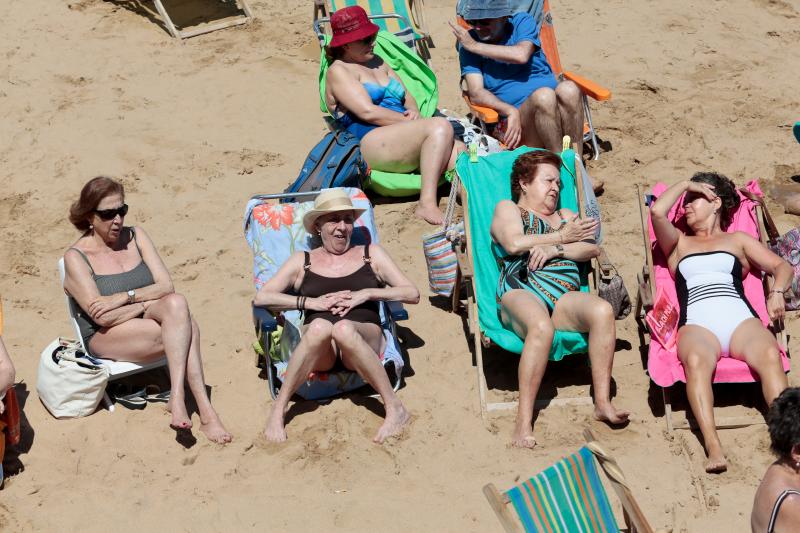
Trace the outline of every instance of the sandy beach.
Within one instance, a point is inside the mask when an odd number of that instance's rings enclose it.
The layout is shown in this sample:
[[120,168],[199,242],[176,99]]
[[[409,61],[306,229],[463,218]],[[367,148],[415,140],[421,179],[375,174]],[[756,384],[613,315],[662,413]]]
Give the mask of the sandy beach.
[[[699,434],[666,431],[659,390],[646,375],[634,316],[619,322],[614,369],[617,405],[634,413],[632,424],[616,431],[592,419],[592,406],[549,407],[539,413],[535,428],[539,445],[531,452],[509,447],[514,411],[497,414],[485,426],[480,416],[475,368],[462,317],[445,311],[430,295],[420,237],[430,226],[413,217],[416,197],[397,202],[378,201],[376,212],[382,242],[424,295],[403,326],[410,369],[400,396],[415,418],[405,437],[378,447],[370,440],[382,421],[380,402],[358,393],[322,405],[302,401],[291,408],[285,445],[265,445],[260,437],[270,403],[266,382],[254,365],[250,311],[252,255],[242,234],[242,213],[250,195],[282,191],[297,174],[308,151],[327,131],[318,106],[319,47],[311,28],[312,2],[304,0],[252,0],[254,23],[178,42],[135,0],[7,0],[1,3],[0,127],[0,289],[5,317],[4,339],[15,364],[25,419],[22,444],[0,497],[0,531],[24,531],[501,531],[480,489],[488,481],[504,489],[581,446],[583,427],[591,427],[621,465],[653,527],[674,532],[747,531],[754,492],[771,458],[766,425],[720,431],[730,464],[727,474],[705,475]],[[588,170],[607,184],[600,199],[607,249],[632,294],[644,257],[634,186],[686,179],[699,170],[717,170],[740,184],[759,178],[781,231],[800,225],[800,218],[785,214],[769,191],[800,187],[800,151],[790,127],[800,116],[799,5],[789,0],[737,0],[733,2],[604,2],[602,6],[571,0],[552,0],[562,63],[570,69],[612,88],[613,100],[592,106],[595,124],[608,149]],[[99,174],[115,176],[125,184],[130,211],[125,222],[146,228],[200,325],[206,376],[214,403],[235,439],[228,447],[211,444],[196,430],[196,443],[177,443],[164,407],[152,403],[143,411],[101,410],[86,419],[53,420],[34,391],[40,351],[56,336],[72,336],[56,268],[57,260],[78,235],[67,219],[68,208],[88,179]],[[436,47],[431,52],[440,87],[440,107],[466,113],[460,94],[458,57],[447,21],[454,18],[454,0],[429,0],[425,10]],[[515,401],[517,355],[486,351],[491,401]],[[589,392],[589,368],[579,359],[550,366],[543,391],[566,396]],[[757,414],[758,385],[724,388],[717,415]],[[792,354],[799,353],[800,322],[795,312],[786,320]],[[200,0],[174,0],[177,13],[197,13]],[[795,362],[789,385],[800,385]],[[612,495],[619,521],[622,508]]]

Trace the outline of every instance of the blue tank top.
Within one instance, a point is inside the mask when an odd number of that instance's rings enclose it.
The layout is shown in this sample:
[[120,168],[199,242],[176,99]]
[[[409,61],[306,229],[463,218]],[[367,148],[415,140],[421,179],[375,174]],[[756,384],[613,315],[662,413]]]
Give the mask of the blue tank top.
[[[394,78],[390,78],[389,83],[385,86],[375,83],[370,82],[362,83],[371,99],[373,104],[397,112],[402,113],[407,110],[404,105],[405,94],[405,90],[402,84]],[[360,139],[378,126],[364,121],[349,111],[338,115],[335,119],[338,125],[355,136]]]

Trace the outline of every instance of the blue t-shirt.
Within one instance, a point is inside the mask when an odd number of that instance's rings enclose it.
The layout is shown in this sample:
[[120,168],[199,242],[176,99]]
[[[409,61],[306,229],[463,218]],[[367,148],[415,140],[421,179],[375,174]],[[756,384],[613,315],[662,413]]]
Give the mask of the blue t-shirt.
[[[536,25],[532,16],[527,13],[516,13],[508,19],[503,37],[497,42],[491,44],[511,46],[523,41],[531,41],[534,46],[534,51],[526,64],[511,64],[483,57],[468,51],[461,47],[459,53],[462,76],[472,73],[482,74],[485,88],[501,100],[516,107],[520,107],[530,94],[542,87],[549,87],[555,89],[558,83],[542,49]],[[473,30],[470,35],[477,40]]]

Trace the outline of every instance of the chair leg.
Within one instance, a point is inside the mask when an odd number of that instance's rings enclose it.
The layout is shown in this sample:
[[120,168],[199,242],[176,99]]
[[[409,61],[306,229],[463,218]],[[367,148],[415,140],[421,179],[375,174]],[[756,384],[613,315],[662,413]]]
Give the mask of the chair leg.
[[107,392],[103,392],[103,402],[108,411],[113,413],[115,411],[115,407],[110,397]]
[[246,16],[251,19],[253,18],[252,12],[247,2],[247,0],[237,0],[237,3]]
[[594,153],[593,160],[598,160],[600,152],[595,130],[593,126],[592,118],[587,96],[582,94],[582,99],[585,116],[589,126],[590,139],[592,147]]
[[667,428],[670,433],[674,432],[674,428],[672,418],[672,414],[670,394],[666,387],[662,387],[662,397],[664,405],[666,424],[667,422]]
[[164,22],[170,34],[175,38],[180,39],[181,37],[180,33],[173,24],[162,3],[161,0],[153,0],[156,8],[160,16]]
[[273,364],[271,360],[267,357],[266,365],[267,371],[267,376],[268,386],[271,398],[274,400],[277,398],[277,391],[275,383],[276,378],[275,373],[275,369]]

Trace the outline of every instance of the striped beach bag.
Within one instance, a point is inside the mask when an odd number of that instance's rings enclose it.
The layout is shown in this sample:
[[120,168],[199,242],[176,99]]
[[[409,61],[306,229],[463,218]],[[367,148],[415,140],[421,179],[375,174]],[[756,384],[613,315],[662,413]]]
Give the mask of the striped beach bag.
[[453,172],[450,192],[442,226],[436,231],[422,236],[424,254],[427,266],[430,289],[434,294],[447,297],[451,296],[455,285],[457,274],[457,259],[453,244],[458,242],[464,235],[464,223],[453,224],[455,212],[457,192],[460,188],[460,179],[457,173]]
[[463,231],[463,222],[448,230],[444,228],[440,230],[423,236],[423,249],[427,266],[430,290],[435,294],[448,297],[453,293],[457,271],[457,259],[452,243],[449,237],[455,231]]

